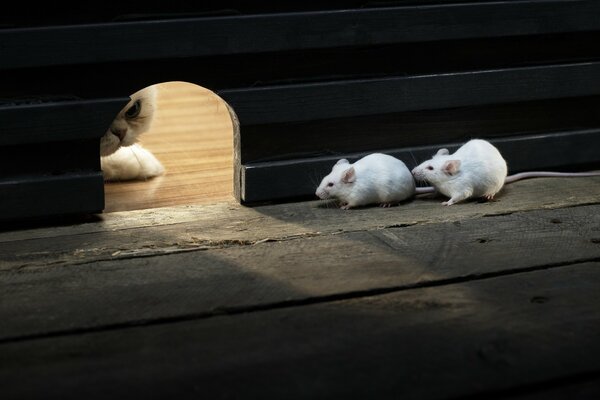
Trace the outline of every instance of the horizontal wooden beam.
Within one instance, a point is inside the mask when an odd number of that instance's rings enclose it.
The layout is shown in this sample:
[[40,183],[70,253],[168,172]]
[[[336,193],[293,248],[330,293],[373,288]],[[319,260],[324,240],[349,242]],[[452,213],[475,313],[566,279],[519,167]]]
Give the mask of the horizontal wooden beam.
[[[338,159],[347,158],[352,162],[369,153],[355,153],[321,157],[299,159],[284,161],[245,164],[240,167],[239,176],[241,187],[238,199],[244,203],[255,203],[300,198],[316,198],[314,193],[322,178],[329,173],[332,167]],[[590,129],[590,130],[522,136],[491,140],[500,150],[509,165],[509,174],[528,170],[577,168],[579,166],[600,165],[600,158],[597,150],[600,146],[600,129]],[[446,147],[451,151],[457,149],[462,143],[438,144],[440,145],[393,149],[383,149],[379,151],[400,158],[410,168],[428,159],[442,147]]]
[[102,172],[92,172],[66,174],[55,176],[19,176],[12,178],[0,180],[0,208],[0,221],[4,221],[42,217],[50,217],[64,215],[71,215],[102,212],[104,205],[104,187]]
[[0,30],[0,70],[18,68],[114,61],[141,60],[285,51],[285,50],[377,45],[405,42],[414,42],[489,37],[515,36],[596,30],[600,29],[600,3],[592,1],[551,0],[545,1],[492,2],[320,11],[164,20],[10,29]]
[[371,115],[300,122],[292,122],[244,126],[240,152],[242,164],[279,161],[376,150],[383,148],[407,148],[445,143],[458,143],[477,136],[482,139],[576,130],[594,129],[600,127],[600,95],[572,98],[567,98],[466,107]]
[[456,107],[539,100],[600,94],[600,62],[580,63],[475,71],[374,79],[353,80],[226,90],[217,93],[231,105],[239,117],[243,131],[244,125],[313,120]]
[[4,106],[0,106],[0,146],[8,145],[57,142],[63,141],[99,138],[104,134],[117,114],[129,100],[129,98],[105,99],[39,103],[37,104],[17,103]]
[[[178,59],[142,60],[123,62],[95,63],[27,69],[4,70],[0,75],[0,97],[8,98],[44,94],[65,94],[78,96],[85,99],[127,96],[151,84],[173,81],[184,81],[200,85],[216,92],[232,89],[359,79],[439,74],[451,72],[474,71],[538,65],[547,65],[588,60],[600,60],[600,30],[593,32],[568,32],[563,34],[473,39],[447,41],[404,43],[379,46],[346,47],[221,56],[199,57]],[[113,79],[117,75],[128,79]]]

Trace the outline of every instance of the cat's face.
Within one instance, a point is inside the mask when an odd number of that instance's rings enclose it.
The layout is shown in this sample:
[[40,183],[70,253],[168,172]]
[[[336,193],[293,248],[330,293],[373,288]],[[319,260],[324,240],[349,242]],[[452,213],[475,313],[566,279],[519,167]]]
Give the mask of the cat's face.
[[123,146],[129,146],[137,142],[139,135],[149,130],[153,119],[156,106],[156,90],[155,86],[150,86],[139,91],[130,96],[131,100],[119,113],[112,123],[110,127],[101,139],[100,148],[100,152],[102,156],[110,155]]

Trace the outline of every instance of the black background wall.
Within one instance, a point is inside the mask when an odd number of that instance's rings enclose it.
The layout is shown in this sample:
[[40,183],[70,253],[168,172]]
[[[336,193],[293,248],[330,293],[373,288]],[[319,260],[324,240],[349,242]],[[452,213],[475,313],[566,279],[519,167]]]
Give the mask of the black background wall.
[[353,1],[264,1],[152,2],[70,7],[68,13],[55,4],[31,10],[17,9],[0,16],[0,219],[97,212],[103,209],[103,188],[98,149],[99,139],[130,94],[150,84],[176,80],[192,82],[211,89],[228,102],[238,115],[242,127],[235,139],[235,193],[244,204],[312,198],[316,183],[339,157],[354,159],[373,151],[389,152],[413,167],[443,146],[453,148],[473,137],[487,138],[498,145],[508,162],[510,173],[530,169],[579,170],[600,165],[600,138],[600,1],[542,0],[504,2],[480,1],[399,1],[377,2]]

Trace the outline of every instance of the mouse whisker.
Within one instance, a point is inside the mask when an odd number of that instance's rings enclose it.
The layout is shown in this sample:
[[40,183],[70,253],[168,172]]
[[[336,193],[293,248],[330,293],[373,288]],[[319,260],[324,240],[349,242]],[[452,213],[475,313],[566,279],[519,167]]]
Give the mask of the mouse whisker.
[[419,164],[416,159],[412,151],[409,151],[409,153],[411,156],[414,162],[414,166],[420,165]]

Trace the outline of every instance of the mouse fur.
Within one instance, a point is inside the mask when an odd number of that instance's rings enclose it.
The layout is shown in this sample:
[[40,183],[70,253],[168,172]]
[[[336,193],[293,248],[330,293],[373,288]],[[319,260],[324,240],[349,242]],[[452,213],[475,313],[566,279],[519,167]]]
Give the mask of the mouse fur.
[[497,148],[487,141],[480,139],[471,139],[452,154],[445,148],[441,149],[431,159],[420,164],[412,170],[412,174],[417,181],[425,181],[432,185],[436,191],[450,198],[441,204],[445,205],[452,205],[470,198],[482,197],[490,201],[502,189],[507,175],[507,164]]
[[409,170],[401,160],[386,154],[374,153],[366,156],[351,164],[347,159],[340,159],[333,167],[331,172],[325,176],[315,192],[320,199],[335,199],[339,200],[341,208],[345,209],[372,204],[379,204],[383,207],[388,207],[415,195],[415,182]]

